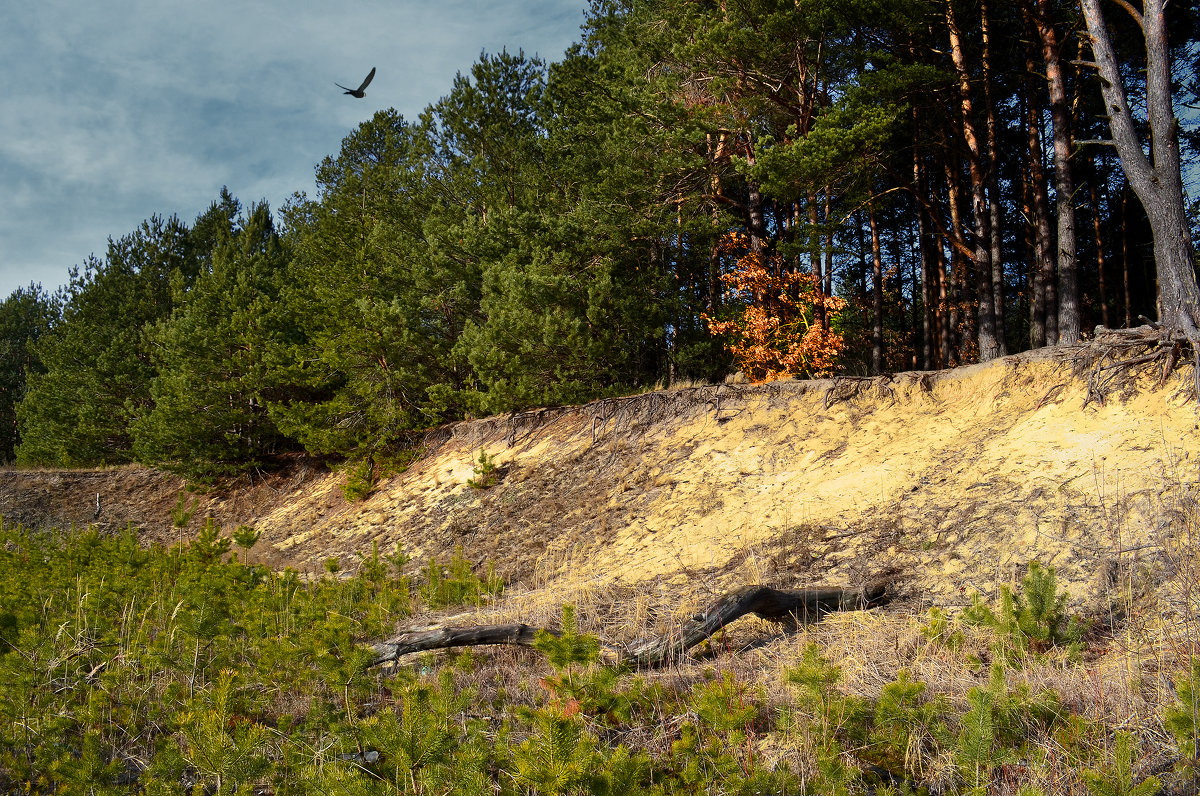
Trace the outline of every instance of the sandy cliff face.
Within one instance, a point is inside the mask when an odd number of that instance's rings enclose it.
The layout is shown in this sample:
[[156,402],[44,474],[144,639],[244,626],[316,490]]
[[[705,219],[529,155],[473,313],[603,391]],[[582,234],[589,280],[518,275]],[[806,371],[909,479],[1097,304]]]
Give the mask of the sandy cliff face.
[[[1056,567],[1061,580],[1080,601],[1100,594],[1106,579],[1123,566],[1161,572],[1160,541],[1181,520],[1177,510],[1198,487],[1197,404],[1177,398],[1181,381],[1156,389],[1149,375],[1120,399],[1084,406],[1086,383],[1060,355],[1041,352],[937,374],[903,374],[871,380],[799,381],[682,389],[459,424],[429,435],[429,453],[405,472],[386,479],[365,501],[350,503],[342,495],[339,476],[308,465],[203,497],[197,518],[209,513],[227,526],[253,523],[263,534],[252,555],[269,564],[319,571],[324,558],[337,555],[348,570],[374,540],[386,551],[400,543],[418,564],[461,547],[468,559],[492,562],[513,585],[557,589],[659,583],[663,589],[716,590],[751,581],[793,586],[893,577],[902,593],[939,603],[961,603],[972,589],[992,595],[1034,559]],[[0,473],[0,514],[23,522],[91,522],[100,493],[102,522],[114,527],[132,521],[156,539],[173,539],[170,516],[181,482],[143,470],[123,469],[88,473]],[[482,491],[466,485],[481,449],[501,464],[497,486]]]

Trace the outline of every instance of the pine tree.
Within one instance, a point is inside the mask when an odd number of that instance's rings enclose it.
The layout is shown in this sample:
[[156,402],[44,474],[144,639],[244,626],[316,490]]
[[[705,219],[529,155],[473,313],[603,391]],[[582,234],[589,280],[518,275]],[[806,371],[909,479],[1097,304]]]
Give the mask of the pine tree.
[[456,254],[457,236],[449,238],[435,224],[438,196],[425,171],[432,166],[427,125],[412,125],[393,110],[379,113],[344,140],[339,158],[327,158],[318,169],[319,200],[296,202],[284,212],[294,253],[281,299],[287,322],[295,325],[299,337],[281,347],[276,375],[283,386],[269,403],[269,413],[282,431],[312,452],[368,455],[407,432],[459,414],[455,397],[469,380],[461,364],[449,353],[464,323],[463,315],[477,302],[477,278]]
[[15,452],[20,463],[68,466],[125,462],[131,459],[132,439],[128,425],[151,408],[150,382],[155,373],[144,332],[148,325],[166,316],[171,310],[172,283],[186,286],[195,278],[197,262],[187,226],[174,217],[165,220],[155,215],[126,237],[110,240],[106,259],[90,258],[82,271],[73,268],[70,283],[62,294],[62,313],[59,322],[33,345],[33,354],[41,360],[45,373],[30,373],[27,392],[17,407],[18,428],[22,439]]
[[252,206],[232,229],[220,229],[215,236],[210,269],[204,270],[189,289],[177,294],[175,311],[146,331],[157,372],[150,386],[154,407],[133,422],[134,450],[137,460],[201,478],[259,465],[281,439],[266,409],[272,371],[271,352],[286,339],[287,327],[279,322],[277,303],[289,257],[276,232],[266,203]]
[[54,298],[46,294],[40,284],[32,284],[27,288],[19,288],[0,304],[0,463],[12,462],[19,439],[16,415],[16,406],[25,394],[27,372],[41,372],[41,364],[34,352],[33,344],[49,331],[57,316],[58,308]]

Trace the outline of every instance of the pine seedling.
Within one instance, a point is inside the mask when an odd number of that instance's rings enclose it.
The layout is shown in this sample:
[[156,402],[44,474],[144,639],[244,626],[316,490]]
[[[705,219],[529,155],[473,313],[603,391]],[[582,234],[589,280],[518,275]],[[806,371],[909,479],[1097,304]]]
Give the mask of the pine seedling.
[[579,634],[574,607],[570,605],[563,605],[561,627],[559,636],[541,629],[535,636],[534,647],[546,655],[547,659],[561,674],[565,674],[569,683],[572,668],[576,666],[586,666],[599,661],[599,640],[593,635]]
[[213,782],[217,795],[226,792],[237,793],[241,785],[255,782],[269,772],[271,763],[265,746],[270,734],[266,728],[253,721],[237,715],[235,704],[234,674],[230,671],[223,671],[211,692],[201,695],[183,717],[180,728],[185,741],[184,758],[198,771]]
[[355,502],[363,500],[369,496],[375,485],[375,467],[372,459],[368,458],[359,462],[347,464],[344,469],[346,476],[346,482],[341,488],[345,497],[348,501]]
[[973,688],[968,693],[969,710],[962,718],[955,754],[955,761],[962,776],[971,789],[970,794],[986,794],[992,766],[995,762],[996,728],[994,713],[995,696],[989,689]]
[[486,451],[481,449],[473,471],[473,477],[467,480],[467,485],[474,489],[483,490],[490,488],[498,482],[499,478],[496,461]]
[[398,580],[402,578],[404,574],[404,569],[412,559],[405,553],[402,545],[398,541],[392,554],[386,557],[386,561],[391,565],[394,577]]
[[943,646],[953,651],[960,649],[965,640],[962,631],[956,627],[948,613],[942,608],[935,606],[930,608],[928,623],[921,628],[921,634],[932,642]]
[[836,686],[841,680],[841,669],[826,659],[816,643],[811,642],[805,647],[801,662],[786,671],[786,679],[796,690],[797,705],[814,717],[817,766],[820,773],[817,783],[822,791],[834,794],[847,793],[860,773],[847,765],[843,757],[843,742],[848,741],[856,746],[865,741],[870,713],[869,705],[865,701],[843,694]]
[[389,781],[399,790],[406,790],[410,783],[416,784],[418,792],[423,792],[419,785],[438,770],[451,766],[457,734],[450,725],[449,716],[430,685],[418,683],[407,686],[400,700],[400,711],[384,710],[365,720],[360,727],[366,748],[379,753],[380,761],[373,769],[376,774]]
[[999,605],[995,611],[977,594],[972,595],[972,604],[962,614],[963,622],[969,625],[990,627],[997,635],[1001,653],[1010,658],[1031,652],[1040,653],[1055,648],[1065,649],[1072,658],[1081,654],[1081,642],[1086,626],[1080,619],[1067,616],[1066,608],[1068,593],[1058,591],[1054,569],[1043,567],[1036,561],[1030,563],[1019,591],[1015,592],[1007,586],[1002,587]]
[[194,499],[191,506],[188,506],[186,493],[181,490],[176,504],[170,511],[174,527],[178,529],[186,528],[190,521],[199,504],[198,498]]
[[231,535],[232,540],[244,553],[248,553],[257,542],[260,537],[260,532],[250,526],[244,525],[239,525]]
[[876,763],[893,772],[903,770],[914,780],[920,780],[921,747],[930,743],[947,737],[948,730],[941,718],[947,706],[943,695],[933,699],[926,698],[927,684],[912,679],[907,671],[901,670],[894,681],[884,686],[875,705],[873,725],[869,735],[870,747]]
[[493,567],[489,563],[484,579],[476,575],[469,561],[464,557],[462,547],[457,546],[448,566],[444,568],[432,557],[425,571],[425,582],[419,587],[419,596],[429,608],[438,608],[469,604],[480,605],[489,597],[497,595],[503,590],[503,581],[495,575]]
[[1178,702],[1165,709],[1163,718],[1164,724],[1174,737],[1179,750],[1183,768],[1193,774],[1200,770],[1200,686],[1200,657],[1191,657],[1190,662],[1190,671],[1178,672],[1173,679]]
[[206,520],[205,526],[191,542],[190,551],[202,564],[210,565],[220,560],[222,556],[229,552],[232,542],[229,538],[221,536],[221,528],[211,517]]
[[548,711],[535,711],[530,715],[534,726],[530,737],[513,750],[513,776],[518,785],[530,792],[552,796],[563,796],[567,794],[596,792],[598,764],[597,740],[587,732],[576,717],[565,717]]
[[731,672],[725,672],[722,678],[697,685],[692,694],[691,709],[705,726],[719,733],[743,731],[755,721],[760,711],[759,703],[762,695],[743,683],[736,681]]
[[1031,646],[1043,649],[1053,646],[1069,647],[1078,645],[1085,630],[1083,623],[1076,618],[1067,616],[1066,607],[1068,595],[1065,591],[1058,592],[1054,569],[1042,567],[1038,562],[1030,562],[1027,574],[1023,579],[1021,593],[1013,597],[1013,615],[1017,628]]
[[1098,769],[1083,769],[1080,773],[1089,792],[1094,796],[1152,796],[1161,790],[1162,782],[1153,775],[1134,785],[1133,780],[1134,740],[1129,733],[1121,731],[1115,735],[1111,757],[1108,757]]
[[373,539],[371,555],[358,554],[360,559],[359,576],[363,578],[369,583],[377,587],[382,585],[387,575],[387,566],[384,559],[380,555],[378,541]]

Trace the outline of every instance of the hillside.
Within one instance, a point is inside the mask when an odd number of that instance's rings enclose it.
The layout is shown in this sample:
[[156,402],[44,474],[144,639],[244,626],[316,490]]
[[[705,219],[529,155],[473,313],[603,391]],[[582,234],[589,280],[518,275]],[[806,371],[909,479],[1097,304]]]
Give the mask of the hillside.
[[[999,585],[1016,581],[1031,559],[1053,566],[1078,607],[1101,598],[1120,570],[1135,574],[1146,587],[1169,575],[1161,542],[1197,484],[1197,406],[1178,397],[1183,380],[1158,388],[1149,372],[1103,405],[1088,403],[1086,377],[1072,361],[1080,349],[1034,352],[957,370],[856,379],[688,387],[455,424],[428,434],[426,455],[406,471],[384,479],[366,500],[351,503],[342,494],[343,477],[308,463],[200,495],[197,517],[212,516],[227,528],[246,523],[262,531],[252,557],[276,567],[318,572],[330,556],[352,571],[359,553],[402,545],[417,566],[433,555],[444,562],[458,546],[474,562],[492,561],[513,591],[537,590],[553,601],[582,589],[642,587],[695,598],[752,581],[787,587],[891,578],[897,596],[918,604],[962,604],[972,590],[995,596]],[[133,524],[160,541],[174,538],[170,514],[183,483],[173,477],[136,467],[84,472],[0,472],[0,515],[29,524]],[[484,491],[466,485],[481,449],[499,464],[499,483]]]

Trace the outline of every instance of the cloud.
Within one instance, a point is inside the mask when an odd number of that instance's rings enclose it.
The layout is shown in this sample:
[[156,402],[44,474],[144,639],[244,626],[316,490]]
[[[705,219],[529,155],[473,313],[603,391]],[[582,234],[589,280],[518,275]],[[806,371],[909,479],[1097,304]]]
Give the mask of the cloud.
[[[449,90],[456,72],[466,72],[482,51],[521,50],[555,61],[578,35],[585,0],[395,2],[386,0],[351,3],[213,0],[202,4],[162,0],[122,0],[101,4],[70,0],[49,0],[27,5],[0,30],[0,62],[9,88],[0,99],[0,189],[5,197],[5,213],[0,216],[0,295],[35,280],[51,288],[66,281],[68,268],[105,249],[107,237],[125,235],[151,214],[178,215],[189,223],[226,186],[245,202],[266,198],[276,207],[295,191],[313,192],[313,168],[326,156],[336,153],[344,136],[378,110],[392,106],[411,119]],[[333,82],[356,85],[373,65],[379,70],[363,101],[345,97]]]

